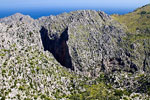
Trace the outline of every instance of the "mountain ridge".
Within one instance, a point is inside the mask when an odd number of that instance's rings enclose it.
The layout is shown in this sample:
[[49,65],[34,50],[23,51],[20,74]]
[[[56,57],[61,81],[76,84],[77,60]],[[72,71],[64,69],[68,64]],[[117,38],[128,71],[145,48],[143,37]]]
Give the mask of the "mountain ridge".
[[134,11],[130,13],[123,15],[112,15],[113,18],[122,24],[126,26],[127,26],[128,32],[133,33],[138,33],[136,34],[141,33],[150,33],[149,29],[150,27],[149,28],[150,22],[149,24],[150,16],[150,5],[148,5],[150,4],[146,5],[142,7],[138,8]]
[[134,37],[130,37],[131,34],[127,34],[123,25],[119,23],[110,16],[103,12],[91,10],[80,10],[82,11],[77,11],[54,16],[42,17],[35,20],[29,16],[27,16],[20,14],[16,14],[6,18],[0,19],[0,70],[1,74],[0,75],[0,97],[3,99],[44,99],[51,100],[60,99],[64,100],[71,99],[69,100],[97,99],[102,100],[111,99],[115,100],[136,98],[134,99],[144,99],[149,98],[149,77],[148,73],[150,72],[149,59],[149,42],[145,38],[139,44],[139,39],[134,43]]

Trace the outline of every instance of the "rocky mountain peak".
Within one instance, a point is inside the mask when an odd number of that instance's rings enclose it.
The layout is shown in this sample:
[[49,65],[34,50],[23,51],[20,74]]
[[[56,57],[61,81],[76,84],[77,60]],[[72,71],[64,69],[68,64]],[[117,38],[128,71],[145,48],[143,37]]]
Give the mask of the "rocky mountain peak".
[[20,13],[15,13],[15,14],[11,16],[16,17],[21,17],[26,16]]
[[27,23],[31,23],[35,20],[28,15],[24,15],[20,13],[15,13],[17,14],[11,15],[11,16],[0,19],[0,21],[1,23],[10,24],[22,22]]
[[[100,71],[111,72],[113,71],[111,70],[122,70],[131,71],[138,70],[136,66],[130,68],[130,64],[126,63],[125,59],[129,59],[126,55],[122,48],[120,48],[119,44],[126,35],[122,28],[120,24],[115,21],[108,15],[103,12],[99,11],[98,12],[93,10],[79,10],[81,11],[76,11],[55,16],[46,17],[39,19],[39,22],[43,27],[40,32],[41,34],[42,42],[44,46],[45,50],[47,50],[51,52],[62,65],[67,67],[68,68],[74,69],[78,72],[82,72],[87,75],[92,76],[97,76]],[[67,36],[68,38],[67,40],[63,40],[62,36]]]

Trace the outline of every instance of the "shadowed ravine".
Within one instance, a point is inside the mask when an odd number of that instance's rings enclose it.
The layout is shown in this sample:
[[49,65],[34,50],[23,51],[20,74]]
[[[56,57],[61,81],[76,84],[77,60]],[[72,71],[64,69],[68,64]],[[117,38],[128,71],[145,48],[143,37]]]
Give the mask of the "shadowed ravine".
[[65,31],[61,34],[60,38],[56,38],[53,40],[48,37],[48,30],[43,27],[42,27],[40,31],[41,35],[41,38],[44,49],[45,52],[47,50],[52,53],[55,58],[61,65],[66,67],[67,68],[71,68],[69,69],[74,70],[74,67],[73,69],[71,58],[69,52],[67,43],[66,43],[68,39],[68,28],[64,30]]

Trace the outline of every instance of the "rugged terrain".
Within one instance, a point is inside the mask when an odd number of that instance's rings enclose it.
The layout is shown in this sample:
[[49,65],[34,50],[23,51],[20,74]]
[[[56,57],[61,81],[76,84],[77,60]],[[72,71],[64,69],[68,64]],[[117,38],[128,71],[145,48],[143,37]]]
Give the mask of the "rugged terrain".
[[112,15],[112,17],[118,21],[126,26],[127,26],[129,32],[134,33],[141,33],[145,34],[146,33],[150,33],[150,21],[149,23],[150,17],[150,4],[146,5],[135,10],[134,11],[124,15]]
[[[63,100],[96,100],[94,99],[103,100],[117,100],[121,99],[126,100],[134,99],[135,100],[139,99],[144,100],[149,98],[150,92],[149,71],[150,73],[150,44],[149,31],[145,32],[141,27],[139,33],[130,30],[129,26],[121,22],[117,22],[119,18],[118,15],[110,16],[101,11],[85,10],[76,11],[55,16],[42,17],[38,19],[34,19],[27,15],[17,14],[4,18],[0,19],[0,99],[4,100],[7,99],[23,99],[27,100],[34,99],[54,100],[52,99]],[[143,8],[140,8],[135,11],[139,12],[138,10]]]
[[149,4],[137,9],[133,12],[123,15],[112,15],[113,18],[122,24],[122,25],[127,26],[127,33],[128,37],[125,40],[127,41],[123,41],[127,44],[125,47],[130,53],[132,55],[130,55],[133,61],[135,62],[135,61],[141,65],[139,66],[143,66],[143,71],[148,71],[150,66],[150,34],[150,6]]

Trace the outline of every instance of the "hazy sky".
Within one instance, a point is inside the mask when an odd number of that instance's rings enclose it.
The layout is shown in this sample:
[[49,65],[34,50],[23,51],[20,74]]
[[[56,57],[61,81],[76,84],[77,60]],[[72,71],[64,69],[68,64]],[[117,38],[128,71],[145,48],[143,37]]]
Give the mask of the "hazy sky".
[[11,9],[15,8],[19,9],[24,8],[59,8],[63,7],[70,8],[125,8],[123,9],[128,8],[126,9],[131,8],[135,8],[140,7],[146,4],[150,3],[150,0],[0,0],[0,8],[3,9]]

